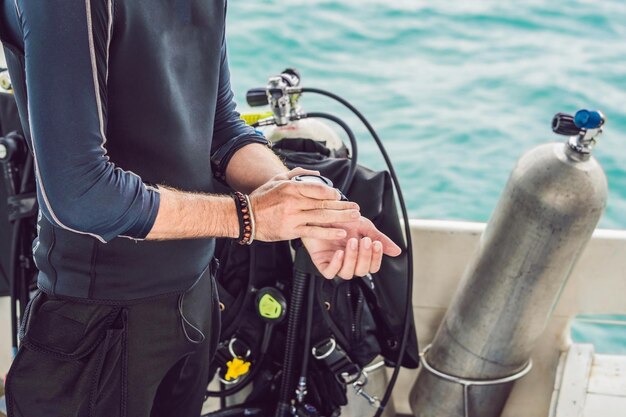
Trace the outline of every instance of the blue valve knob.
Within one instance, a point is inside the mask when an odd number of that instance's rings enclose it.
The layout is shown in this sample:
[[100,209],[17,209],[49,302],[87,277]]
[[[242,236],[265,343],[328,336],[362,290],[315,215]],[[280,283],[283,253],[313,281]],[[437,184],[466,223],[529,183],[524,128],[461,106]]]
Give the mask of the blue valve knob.
[[605,117],[600,111],[582,109],[577,112],[574,117],[574,123],[578,128],[583,129],[595,129],[601,127],[605,121]]

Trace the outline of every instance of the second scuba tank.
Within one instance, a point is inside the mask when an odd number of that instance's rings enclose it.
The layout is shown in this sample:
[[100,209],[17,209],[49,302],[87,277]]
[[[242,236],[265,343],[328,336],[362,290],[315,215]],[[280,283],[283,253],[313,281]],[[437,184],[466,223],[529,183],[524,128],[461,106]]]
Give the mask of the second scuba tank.
[[410,395],[412,411],[416,417],[457,417],[466,416],[495,417],[500,415],[510,392],[513,381],[529,371],[531,351],[545,328],[571,272],[592,234],[605,208],[607,196],[607,181],[601,166],[590,153],[604,120],[600,112],[581,111],[574,117],[558,113],[554,120],[552,129],[557,133],[571,136],[569,143],[552,143],[536,147],[521,157],[513,171],[481,239],[478,250],[469,266],[431,346],[425,350],[423,365]]

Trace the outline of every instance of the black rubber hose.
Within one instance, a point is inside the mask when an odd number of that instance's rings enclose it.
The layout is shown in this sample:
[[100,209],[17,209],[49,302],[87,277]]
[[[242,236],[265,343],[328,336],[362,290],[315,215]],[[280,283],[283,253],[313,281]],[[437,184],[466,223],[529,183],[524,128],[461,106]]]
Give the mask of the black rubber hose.
[[332,121],[341,127],[345,132],[349,139],[351,147],[351,154],[349,170],[347,175],[339,189],[345,194],[347,194],[356,174],[358,159],[358,145],[354,134],[348,124],[341,119],[331,114],[320,112],[310,112],[302,115],[302,118],[320,118]]
[[305,331],[305,336],[303,349],[303,353],[300,376],[298,383],[298,387],[300,387],[300,382],[305,388],[307,383],[308,369],[311,345],[311,337],[313,322],[313,310],[315,299],[315,288],[316,284],[314,276],[310,276],[309,281],[307,299],[307,303]]
[[391,396],[394,387],[397,380],[406,349],[411,321],[409,319],[412,307],[413,269],[412,244],[408,214],[397,176],[390,159],[379,136],[364,115],[346,100],[336,94],[320,89],[307,87],[302,89],[303,93],[308,92],[323,95],[338,101],[354,113],[365,126],[375,141],[389,169],[398,197],[399,203],[403,218],[406,237],[407,251],[407,274],[408,276],[406,298],[405,321],[398,359],[387,389],[384,395],[379,408],[373,417],[380,417]]
[[301,309],[307,284],[308,277],[308,273],[295,269],[294,276],[293,286],[289,309],[288,323],[288,327],[285,346],[285,351],[282,369],[283,373],[279,395],[279,402],[276,411],[275,417],[287,417],[290,413],[290,402],[292,390],[294,386],[295,366],[294,362],[298,337],[298,333]]

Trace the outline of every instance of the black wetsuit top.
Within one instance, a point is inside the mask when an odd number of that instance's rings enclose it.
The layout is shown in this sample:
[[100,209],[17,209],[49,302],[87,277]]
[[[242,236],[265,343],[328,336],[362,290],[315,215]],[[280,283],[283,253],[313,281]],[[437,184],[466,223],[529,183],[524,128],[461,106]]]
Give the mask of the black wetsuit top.
[[36,174],[40,207],[39,235],[33,246],[35,260],[40,272],[38,282],[41,289],[49,294],[105,301],[126,301],[178,292],[190,287],[211,262],[215,240],[144,241],[155,220],[159,205],[159,191],[148,184],[163,184],[187,191],[212,193],[215,174],[223,172],[233,152],[247,144],[268,142],[238,118],[230,85],[225,42],[225,0],[0,0],[0,31],[21,116],[36,162]]

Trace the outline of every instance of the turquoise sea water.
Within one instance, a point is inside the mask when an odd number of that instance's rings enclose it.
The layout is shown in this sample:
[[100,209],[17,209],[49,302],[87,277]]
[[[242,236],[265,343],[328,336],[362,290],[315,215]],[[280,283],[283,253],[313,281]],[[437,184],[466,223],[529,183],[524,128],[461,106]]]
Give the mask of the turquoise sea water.
[[[550,132],[550,120],[555,113],[587,107],[602,109],[608,117],[607,127],[595,154],[607,172],[611,191],[607,210],[600,227],[626,229],[626,3],[622,0],[584,1],[494,1],[344,0],[340,1],[306,0],[244,2],[229,1],[228,41],[233,84],[239,103],[244,103],[247,88],[264,85],[268,77],[291,65],[301,70],[305,85],[322,87],[343,95],[364,112],[379,131],[400,174],[412,217],[439,219],[487,220],[517,158],[527,149],[546,141],[563,140]],[[361,162],[376,166],[380,157],[362,128],[356,122],[352,124],[360,134]],[[341,109],[311,95],[302,101],[308,111]]]
[[579,315],[576,320],[572,323],[571,334],[572,339],[576,342],[583,343],[594,343],[597,352],[626,355],[626,315],[586,315]]
[[[497,1],[341,0],[269,0],[253,2],[230,0],[227,32],[233,85],[238,101],[243,104],[247,88],[265,85],[268,77],[292,65],[302,72],[304,85],[322,87],[344,96],[365,113],[383,138],[400,177],[412,218],[487,221],[510,172],[520,154],[538,144],[563,139],[552,134],[550,127],[551,116],[560,111],[573,112],[580,108],[601,108],[609,119],[595,154],[607,173],[610,190],[608,207],[599,227],[626,229],[626,3],[622,0],[584,1]],[[305,95],[302,102],[307,111],[329,111],[345,117],[359,136],[361,163],[382,169],[382,162],[375,147],[356,120],[338,106],[325,99]],[[603,351],[626,350],[626,326],[592,325],[586,322],[575,324],[573,335],[578,341],[599,334]]]

